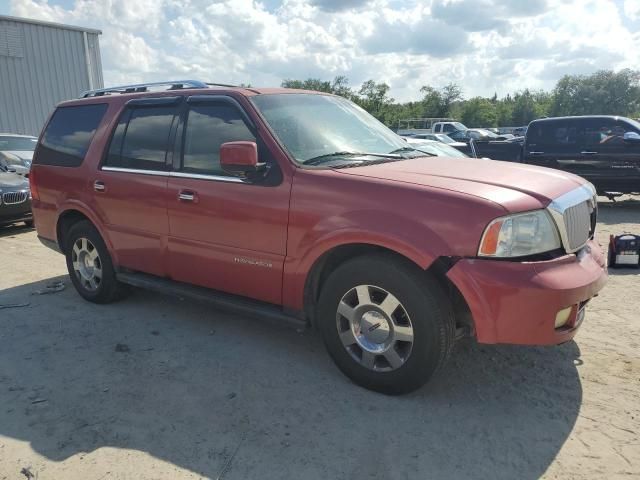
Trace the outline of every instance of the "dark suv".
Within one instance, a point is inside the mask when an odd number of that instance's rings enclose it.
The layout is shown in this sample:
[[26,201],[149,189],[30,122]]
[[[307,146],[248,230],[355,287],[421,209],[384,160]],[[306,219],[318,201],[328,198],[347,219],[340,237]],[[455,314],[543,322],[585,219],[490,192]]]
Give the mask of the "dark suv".
[[128,284],[210,300],[222,306],[315,325],[321,332],[329,353],[343,372],[360,385],[388,393],[403,393],[417,388],[445,363],[457,338],[473,335],[480,343],[560,344],[573,338],[584,318],[586,304],[606,284],[603,252],[594,238],[597,211],[593,186],[578,176],[535,167],[465,158],[443,159],[417,150],[352,102],[338,96],[297,90],[230,87],[191,82],[171,82],[167,91],[153,92],[144,85],[94,91],[58,106],[41,135],[30,174],[37,232],[44,243],[65,253],[71,279],[82,297],[98,304],[118,299]]
[[628,118],[612,116],[578,116],[541,119],[531,122],[527,130],[522,159],[524,163],[560,169],[582,176],[594,184],[599,193],[611,192],[630,193],[640,193],[640,123]]

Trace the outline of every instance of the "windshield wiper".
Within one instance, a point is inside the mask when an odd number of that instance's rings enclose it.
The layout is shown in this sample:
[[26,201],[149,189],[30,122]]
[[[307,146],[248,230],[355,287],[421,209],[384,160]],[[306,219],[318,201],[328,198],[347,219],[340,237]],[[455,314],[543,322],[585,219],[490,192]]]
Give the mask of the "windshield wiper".
[[329,161],[337,157],[367,156],[372,156],[377,157],[399,159],[403,158],[399,155],[395,154],[392,152],[387,154],[377,153],[359,152],[341,151],[320,155],[301,162],[305,165],[318,165],[327,161]]
[[421,150],[418,148],[414,148],[406,146],[405,146],[392,151],[390,154],[396,154],[402,152],[408,152],[413,151],[430,156],[436,156],[438,155],[432,153]]

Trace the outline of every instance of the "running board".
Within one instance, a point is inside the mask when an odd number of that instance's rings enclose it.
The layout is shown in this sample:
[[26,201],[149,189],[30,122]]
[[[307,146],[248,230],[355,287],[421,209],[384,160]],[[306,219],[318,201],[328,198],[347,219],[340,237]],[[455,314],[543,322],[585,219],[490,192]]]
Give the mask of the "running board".
[[213,290],[143,273],[122,272],[116,274],[117,280],[126,284],[183,299],[188,298],[201,302],[206,302],[214,305],[222,310],[232,311],[246,315],[280,323],[284,323],[296,329],[303,329],[307,327],[306,321],[283,312],[279,306]]

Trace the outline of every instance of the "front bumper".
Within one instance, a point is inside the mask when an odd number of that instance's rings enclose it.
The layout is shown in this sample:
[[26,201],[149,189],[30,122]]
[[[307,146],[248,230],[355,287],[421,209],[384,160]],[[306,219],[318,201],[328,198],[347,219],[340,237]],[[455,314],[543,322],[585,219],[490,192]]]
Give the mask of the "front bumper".
[[[583,316],[580,312],[583,306],[603,288],[607,278],[605,258],[601,248],[593,239],[576,254],[570,254],[554,260],[538,262],[521,262],[480,259],[461,259],[446,274],[464,296],[472,315],[478,343],[501,343],[535,345],[547,345],[564,343],[574,337],[579,327]],[[567,307],[573,307],[568,321],[564,327],[555,328],[556,314]]]
[[0,225],[5,225],[25,221],[32,220],[31,201],[29,200],[18,204],[12,204],[8,205],[4,204],[0,204]]

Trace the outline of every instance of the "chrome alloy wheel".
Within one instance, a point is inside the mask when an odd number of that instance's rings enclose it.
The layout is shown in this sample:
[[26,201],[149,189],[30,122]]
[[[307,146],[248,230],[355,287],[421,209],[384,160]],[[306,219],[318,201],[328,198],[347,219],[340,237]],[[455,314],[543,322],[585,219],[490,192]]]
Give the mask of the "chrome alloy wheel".
[[336,317],[337,328],[342,344],[351,356],[359,363],[368,369],[376,371],[391,371],[400,368],[410,356],[414,339],[413,327],[409,316],[405,308],[394,295],[379,287],[370,285],[359,285],[346,293],[342,298],[338,306]]
[[95,291],[99,288],[102,278],[102,263],[96,248],[87,238],[78,238],[73,245],[72,256],[72,262],[74,271],[82,286],[89,291]]

